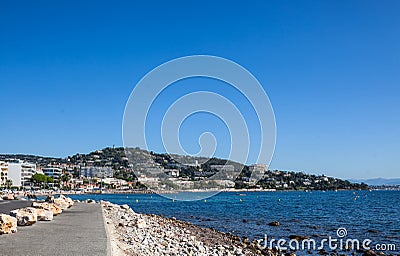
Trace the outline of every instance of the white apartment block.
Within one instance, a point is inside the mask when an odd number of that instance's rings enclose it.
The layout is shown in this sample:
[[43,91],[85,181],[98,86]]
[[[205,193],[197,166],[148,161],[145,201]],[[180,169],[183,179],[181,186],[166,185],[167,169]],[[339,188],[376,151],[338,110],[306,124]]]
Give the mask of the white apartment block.
[[32,175],[36,173],[36,164],[24,162],[20,160],[13,160],[8,162],[8,179],[12,179],[12,185],[15,186],[21,187],[22,186],[29,186],[31,182],[30,181]]

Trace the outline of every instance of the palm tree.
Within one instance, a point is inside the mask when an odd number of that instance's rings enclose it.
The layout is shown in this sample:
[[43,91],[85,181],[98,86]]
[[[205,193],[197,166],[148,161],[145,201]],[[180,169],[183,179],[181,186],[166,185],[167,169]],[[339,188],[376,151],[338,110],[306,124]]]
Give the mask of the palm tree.
[[11,188],[13,184],[12,180],[11,179],[7,179],[6,182],[6,187],[7,189],[11,189]]
[[63,184],[63,185],[65,188],[68,182],[71,178],[69,174],[63,174],[60,178],[60,180]]

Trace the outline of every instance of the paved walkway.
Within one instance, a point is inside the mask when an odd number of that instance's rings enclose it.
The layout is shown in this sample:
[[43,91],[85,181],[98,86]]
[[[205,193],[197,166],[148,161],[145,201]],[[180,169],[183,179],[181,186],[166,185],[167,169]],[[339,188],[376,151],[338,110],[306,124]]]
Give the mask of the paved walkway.
[[[55,216],[53,221],[47,222],[41,221],[31,226],[23,227],[18,226],[18,233],[7,235],[0,235],[0,255],[38,255],[42,256],[53,255],[109,255],[109,246],[103,219],[101,205],[95,204],[75,203],[74,206],[64,211],[59,216]],[[5,206],[0,204],[0,208]]]
[[2,201],[0,201],[0,213],[9,214],[11,210],[27,207],[32,205],[32,201],[14,200],[10,201],[6,200]]

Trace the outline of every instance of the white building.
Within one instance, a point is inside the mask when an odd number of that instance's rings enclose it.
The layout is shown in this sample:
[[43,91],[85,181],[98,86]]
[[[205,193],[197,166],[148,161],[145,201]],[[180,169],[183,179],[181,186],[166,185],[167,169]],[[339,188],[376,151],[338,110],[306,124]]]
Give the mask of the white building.
[[14,160],[9,162],[8,163],[8,178],[12,180],[12,185],[15,186],[21,187],[21,186],[25,187],[30,185],[30,180],[32,176],[32,175],[36,173],[36,164],[24,162],[20,160]]
[[113,169],[109,167],[82,167],[80,171],[80,176],[83,176],[87,178],[102,178],[113,177]]
[[250,171],[253,172],[257,172],[255,173],[262,175],[260,176],[264,176],[264,175],[268,170],[268,166],[263,164],[254,164],[250,166]]
[[248,180],[253,183],[263,178],[267,178],[268,176],[268,166],[263,164],[252,164],[249,169],[251,173],[251,178]]
[[102,182],[109,185],[114,185],[118,187],[125,186],[129,183],[128,182],[124,180],[120,179],[112,178],[105,178],[100,180],[102,181]]
[[169,176],[174,177],[179,177],[179,170],[177,169],[167,169],[165,173]]
[[58,181],[62,174],[62,170],[61,168],[51,167],[47,167],[42,169],[43,174],[44,174],[48,176],[53,178],[55,180],[53,181]]
[[8,163],[1,161],[0,162],[0,187],[2,187],[6,186],[6,182],[8,178]]

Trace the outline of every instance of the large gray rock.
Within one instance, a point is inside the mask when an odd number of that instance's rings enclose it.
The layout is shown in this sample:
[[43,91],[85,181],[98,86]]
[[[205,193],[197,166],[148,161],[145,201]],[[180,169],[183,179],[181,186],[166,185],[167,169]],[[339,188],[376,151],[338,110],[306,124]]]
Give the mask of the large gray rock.
[[63,195],[60,195],[59,198],[54,199],[53,202],[55,203],[63,209],[63,210],[72,206],[73,206],[74,202],[72,199]]
[[37,211],[35,208],[31,207],[27,207],[25,208],[17,209],[10,212],[10,215],[16,218],[18,226],[26,226],[31,225],[37,222]]
[[17,220],[16,218],[9,215],[4,214],[0,214],[0,234],[8,234],[17,232]]
[[37,211],[37,217],[38,221],[49,221],[53,220],[53,217],[54,215],[52,211],[40,208],[35,210]]
[[53,212],[53,216],[56,216],[62,213],[62,209],[57,205],[53,203],[46,202],[42,203],[34,202],[32,203],[32,207],[40,209],[40,208],[43,209],[48,210]]
[[68,207],[69,207],[73,206],[74,202],[71,198],[67,197],[63,196],[65,195],[60,195],[60,198],[64,200],[68,205]]
[[58,206],[63,210],[64,210],[70,207],[69,203],[68,203],[62,198],[56,198],[55,200],[54,198],[54,203]]

